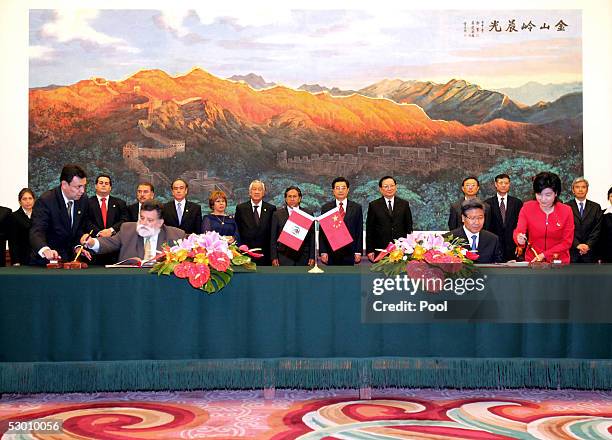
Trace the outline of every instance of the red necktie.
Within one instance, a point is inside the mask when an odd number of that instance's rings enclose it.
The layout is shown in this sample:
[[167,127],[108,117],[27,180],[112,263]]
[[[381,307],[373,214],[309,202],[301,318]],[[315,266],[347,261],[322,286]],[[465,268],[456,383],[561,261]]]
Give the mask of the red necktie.
[[339,213],[342,219],[345,215],[345,211],[343,207],[343,202],[339,202]]
[[107,218],[107,209],[106,198],[104,197],[102,198],[101,199],[101,211],[104,228],[106,228]]

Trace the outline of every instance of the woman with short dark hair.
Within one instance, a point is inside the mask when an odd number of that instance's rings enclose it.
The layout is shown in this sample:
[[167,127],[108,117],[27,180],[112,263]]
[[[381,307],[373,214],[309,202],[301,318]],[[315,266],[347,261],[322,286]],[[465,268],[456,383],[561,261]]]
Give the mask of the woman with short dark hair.
[[518,223],[513,235],[515,242],[520,246],[526,246],[525,255],[525,260],[530,262],[559,260],[565,264],[570,263],[570,255],[569,251],[573,241],[574,229],[573,211],[570,207],[560,202],[558,197],[561,192],[561,182],[559,176],[550,172],[541,172],[534,177],[533,188],[536,200],[532,200],[525,202],[519,214]]
[[227,215],[225,211],[227,206],[227,195],[222,191],[215,190],[217,191],[212,191],[209,197],[209,206],[212,211],[211,214],[205,215],[203,219],[203,232],[210,231],[216,231],[222,236],[227,237],[230,244],[240,241],[237,225],[233,215]]
[[36,197],[32,189],[28,188],[22,188],[18,194],[19,208],[11,214],[10,222],[9,249],[11,260],[11,264],[16,265],[25,265],[29,264],[30,256],[32,249],[29,240],[29,233],[31,226],[31,216]]

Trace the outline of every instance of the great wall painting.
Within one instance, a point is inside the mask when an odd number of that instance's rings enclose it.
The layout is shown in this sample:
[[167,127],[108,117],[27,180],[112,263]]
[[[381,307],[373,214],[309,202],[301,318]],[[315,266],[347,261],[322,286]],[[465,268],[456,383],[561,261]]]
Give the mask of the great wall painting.
[[[206,17],[202,11],[186,11],[170,17],[159,11],[62,11],[34,10],[30,12],[31,40],[29,112],[30,184],[38,193],[56,184],[60,165],[68,160],[83,164],[92,178],[99,172],[109,172],[114,178],[113,192],[131,202],[137,181],[153,181],[160,199],[168,198],[171,179],[181,176],[189,182],[191,199],[201,202],[206,210],[208,193],[217,187],[227,192],[233,206],[246,198],[248,182],[257,176],[267,182],[269,198],[280,205],[284,187],[297,183],[305,193],[304,204],[315,210],[330,196],[329,185],[334,176],[343,175],[351,179],[351,197],[364,205],[377,195],[377,179],[387,173],[398,177],[400,194],[411,201],[418,229],[442,229],[450,203],[458,199],[460,179],[472,174],[481,178],[483,196],[492,194],[491,180],[498,172],[508,172],[515,182],[514,193],[529,198],[529,177],[544,168],[559,172],[567,183],[582,171],[582,107],[580,19],[579,11],[490,11],[450,12],[443,16],[425,11],[398,11],[383,17],[367,11],[286,11],[251,23],[246,17]],[[136,17],[143,23],[141,31],[152,40],[132,39],[128,22]],[[410,54],[428,47],[457,62],[441,62],[435,54],[415,58]],[[543,28],[512,32],[511,22],[537,22]],[[440,47],[442,31],[457,33],[453,47]],[[86,30],[105,29],[111,21],[116,34],[94,37]],[[160,53],[149,46],[173,43],[174,52]],[[289,35],[305,37],[307,43],[288,43]],[[67,23],[76,28],[58,35],[56,28]],[[148,63],[135,69],[133,59],[148,58]],[[286,61],[297,50],[310,55]],[[525,61],[512,68],[508,60],[522,57]],[[409,51],[392,41],[411,41]],[[426,27],[429,36],[414,38]],[[193,67],[207,58],[209,66]],[[498,67],[487,65],[493,59]]]

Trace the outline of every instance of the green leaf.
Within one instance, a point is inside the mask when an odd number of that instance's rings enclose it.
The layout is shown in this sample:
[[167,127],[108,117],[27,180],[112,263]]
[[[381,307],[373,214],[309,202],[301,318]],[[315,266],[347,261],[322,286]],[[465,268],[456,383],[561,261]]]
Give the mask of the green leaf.
[[248,256],[244,255],[238,255],[231,260],[232,264],[237,266],[241,266],[250,262],[251,260],[252,259]]

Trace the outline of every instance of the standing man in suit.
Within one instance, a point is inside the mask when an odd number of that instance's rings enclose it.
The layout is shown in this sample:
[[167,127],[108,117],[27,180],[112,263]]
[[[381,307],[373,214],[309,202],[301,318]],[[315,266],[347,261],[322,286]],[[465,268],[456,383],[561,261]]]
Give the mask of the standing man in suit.
[[138,258],[142,260],[152,260],[161,249],[164,243],[172,244],[177,240],[185,237],[184,231],[178,228],[166,226],[162,217],[162,205],[154,200],[147,200],[142,205],[138,222],[126,222],[117,234],[107,237],[100,237],[96,238],[83,236],[80,242],[97,253],[103,254],[118,251],[120,261],[132,258]]
[[[275,211],[272,217],[271,232],[271,241],[270,245],[272,264],[274,266],[313,266],[315,262],[315,248],[314,221],[311,226],[299,250],[295,250],[277,241],[287,221],[292,210],[297,209],[302,209],[299,207],[302,197],[302,193],[299,187],[291,186],[286,189],[284,194],[285,198],[286,206]],[[311,215],[313,213],[305,209],[303,211]]]
[[502,253],[502,247],[498,236],[490,232],[483,229],[485,218],[485,204],[476,198],[472,198],[463,202],[461,207],[463,226],[450,231],[448,234],[465,239],[469,244],[465,247],[469,250],[477,252],[479,256],[475,263],[487,264],[492,263],[501,263],[503,258]]
[[10,222],[11,214],[12,213],[11,209],[6,207],[0,206],[0,267],[6,266],[6,244],[9,237]]
[[250,249],[259,248],[264,256],[254,261],[259,265],[268,266],[271,264],[270,251],[271,231],[272,217],[277,208],[273,205],[262,200],[265,195],[265,186],[263,182],[259,180],[253,180],[249,186],[249,192],[250,200],[236,206],[235,218],[239,235],[243,244],[247,245]]
[[[469,200],[477,197],[480,188],[478,179],[474,176],[470,176],[463,179],[461,188],[464,195],[464,197],[453,204],[452,204],[450,208],[448,224],[449,230],[454,230],[462,225],[462,211],[461,207],[464,200]],[[485,218],[484,229],[488,229],[491,215],[490,214],[490,208],[488,204],[484,202],[485,214]]]
[[135,222],[139,220],[139,215],[141,206],[145,201],[154,199],[155,195],[154,187],[152,183],[148,182],[142,182],[138,184],[136,194],[137,202],[134,204],[128,206],[128,221]]
[[180,178],[173,181],[171,187],[173,200],[165,204],[163,210],[163,217],[166,225],[180,228],[188,235],[192,233],[202,234],[202,215],[200,205],[186,200],[189,188],[187,182]]
[[353,239],[353,242],[335,251],[332,250],[326,237],[324,231],[320,229],[319,241],[320,245],[321,261],[326,264],[331,265],[352,265],[360,263],[362,257],[363,247],[363,218],[361,205],[347,199],[349,193],[350,187],[349,181],[343,177],[336,177],[332,183],[332,191],[335,199],[324,204],[321,209],[321,215],[337,207],[339,208],[339,213],[348,229],[350,234]]
[[517,225],[519,212],[523,205],[521,200],[508,194],[510,187],[510,177],[506,174],[499,174],[495,178],[496,195],[486,200],[485,203],[490,207],[491,213],[488,230],[497,235],[500,240],[503,251],[503,261],[507,261],[515,259],[516,246],[513,239],[513,232]]
[[30,242],[35,255],[32,261],[34,264],[43,265],[50,261],[60,258],[65,261],[71,261],[74,257],[74,247],[78,245],[80,239],[89,223],[88,214],[88,199],[83,196],[87,182],[86,172],[79,166],[74,164],[68,164],[63,167],[60,178],[60,185],[54,189],[45,192],[34,205],[32,216],[32,226],[30,230]]
[[574,237],[572,245],[570,249],[570,263],[592,263],[596,262],[593,250],[600,236],[603,213],[599,204],[587,199],[588,188],[589,186],[588,181],[583,177],[579,177],[574,180],[572,184],[572,192],[576,198],[566,203],[572,208],[574,220]]
[[[96,195],[89,197],[89,211],[90,227],[93,231],[93,236],[102,237],[110,237],[119,231],[122,224],[128,219],[126,203],[120,199],[110,195],[112,188],[112,181],[110,175],[106,174],[101,174],[97,176],[95,185]],[[117,261],[118,254],[110,254],[103,256],[98,256],[93,258],[93,264],[104,265],[113,263]]]
[[384,176],[379,181],[379,189],[381,197],[369,203],[366,224],[366,251],[368,259],[373,262],[375,258],[376,249],[385,249],[389,243],[395,239],[405,236],[413,232],[413,222],[409,202],[396,196],[397,186],[395,179],[391,176]]

